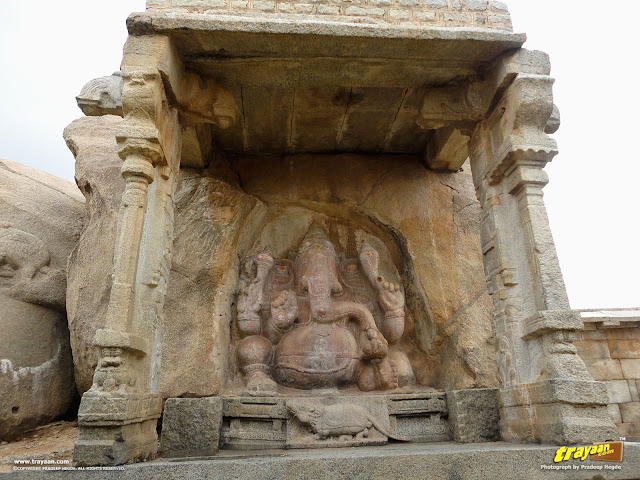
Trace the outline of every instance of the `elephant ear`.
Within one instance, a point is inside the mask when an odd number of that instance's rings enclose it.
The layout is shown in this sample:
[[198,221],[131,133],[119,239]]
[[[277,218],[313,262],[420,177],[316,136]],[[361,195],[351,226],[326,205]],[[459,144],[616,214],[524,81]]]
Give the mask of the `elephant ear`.
[[346,255],[339,265],[341,281],[350,295],[350,300],[365,306],[370,310],[378,325],[378,308],[377,296],[364,275],[360,266],[358,258],[347,258]]

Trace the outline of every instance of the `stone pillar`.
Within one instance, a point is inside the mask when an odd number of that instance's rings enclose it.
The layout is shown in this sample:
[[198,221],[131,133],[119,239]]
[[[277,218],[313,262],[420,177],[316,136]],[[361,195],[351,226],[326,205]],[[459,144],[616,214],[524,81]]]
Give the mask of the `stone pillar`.
[[487,115],[474,129],[469,145],[469,150],[475,186],[483,211],[481,236],[486,278],[495,307],[494,325],[497,343],[497,356],[500,378],[499,404],[501,434],[504,440],[553,443],[576,443],[617,439],[615,429],[606,410],[607,394],[604,384],[592,380],[572,343],[575,331],[582,328],[581,316],[570,308],[542,198],[542,189],[549,180],[543,168],[557,153],[556,142],[544,132],[553,109],[552,94],[553,79],[549,75],[548,58],[539,52],[523,52],[499,61],[494,71],[513,71],[515,61],[515,73],[499,89]]
[[160,342],[164,296],[169,270],[172,236],[172,197],[179,168],[182,128],[178,120],[177,106],[170,104],[161,72],[170,62],[165,61],[173,54],[168,38],[160,36],[130,37],[125,47],[125,53],[121,69],[123,81],[122,92],[124,120],[115,132],[120,154],[123,160],[122,173],[126,183],[122,198],[114,258],[113,281],[104,329],[97,330],[93,344],[101,350],[91,389],[82,398],[79,413],[80,434],[74,450],[74,465],[115,465],[153,457],[157,451],[156,424],[162,410],[162,400],[157,391],[157,373],[160,360]]

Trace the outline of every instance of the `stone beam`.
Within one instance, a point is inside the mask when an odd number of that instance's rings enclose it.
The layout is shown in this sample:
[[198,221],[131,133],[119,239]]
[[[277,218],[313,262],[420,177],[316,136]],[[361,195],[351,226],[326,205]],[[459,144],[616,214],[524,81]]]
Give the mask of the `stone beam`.
[[607,413],[608,395],[603,384],[592,380],[572,343],[575,331],[582,327],[580,315],[570,309],[542,197],[542,189],[549,179],[542,169],[557,153],[556,142],[545,133],[553,111],[552,92],[553,80],[550,76],[547,56],[538,52],[523,52],[500,59],[488,79],[496,89],[490,102],[486,118],[479,122],[471,136],[469,151],[475,186],[483,210],[481,236],[486,278],[495,307],[494,326],[497,340],[500,381],[499,401],[501,434],[504,440],[555,443],[583,443],[617,438],[616,430]]
[[[423,97],[417,122],[422,128],[436,130],[425,152],[425,159],[430,168],[437,170],[445,170],[454,171],[458,170],[467,157],[461,152],[476,125],[490,116],[507,88],[512,84],[518,75],[549,75],[550,68],[547,56],[542,52],[519,49],[503,55],[487,71],[483,78],[474,79],[462,85],[429,89]],[[559,128],[559,112],[555,106],[543,132],[552,133]]]
[[429,168],[433,170],[441,170],[456,171],[460,169],[468,157],[468,144],[469,137],[453,127],[444,127],[435,131],[427,147],[425,154],[425,161]]
[[521,46],[525,39],[524,35],[499,30],[461,29],[457,27],[419,28],[396,25],[385,25],[361,23],[327,22],[324,15],[313,17],[305,16],[303,23],[280,13],[270,18],[263,13],[253,18],[226,15],[189,13],[182,11],[150,11],[132,14],[127,21],[129,33],[134,35],[154,33],[171,37],[187,68],[228,88],[238,85],[245,87],[267,87],[280,88],[333,86],[337,87],[420,88],[431,85],[441,85],[477,74],[484,64],[493,60],[505,52]]
[[208,124],[197,124],[193,126],[187,126],[183,125],[182,136],[182,151],[181,166],[185,167],[200,168],[208,167],[213,150],[213,142],[210,128]]

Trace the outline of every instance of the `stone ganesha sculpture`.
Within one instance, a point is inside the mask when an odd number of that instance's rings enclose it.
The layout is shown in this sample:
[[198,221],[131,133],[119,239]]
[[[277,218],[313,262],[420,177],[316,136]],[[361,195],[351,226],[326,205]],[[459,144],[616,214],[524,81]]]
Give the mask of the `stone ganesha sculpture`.
[[337,256],[334,246],[320,227],[312,226],[301,244],[294,262],[275,258],[267,251],[249,258],[246,263],[238,300],[237,326],[242,339],[237,349],[238,363],[247,379],[247,393],[255,395],[275,394],[278,384],[286,387],[302,389],[332,388],[357,384],[362,391],[395,389],[412,381],[413,373],[407,357],[396,345],[404,331],[404,295],[399,285],[387,282],[378,272],[379,254],[365,242],[359,253],[359,260]]

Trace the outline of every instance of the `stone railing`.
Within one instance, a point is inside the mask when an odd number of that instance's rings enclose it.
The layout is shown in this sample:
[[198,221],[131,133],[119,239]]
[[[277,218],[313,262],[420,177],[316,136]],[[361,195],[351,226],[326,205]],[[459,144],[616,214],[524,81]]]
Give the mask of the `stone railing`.
[[166,10],[196,13],[286,19],[295,14],[297,21],[315,21],[349,23],[359,23],[427,27],[462,27],[512,31],[511,19],[506,4],[500,1],[474,0],[147,0],[147,11],[161,11]]
[[579,340],[575,342],[578,352],[595,380],[604,382],[607,387],[610,401],[608,407],[611,418],[617,426],[620,434],[630,440],[640,439],[640,308],[624,309],[580,310],[585,329],[578,333]]

